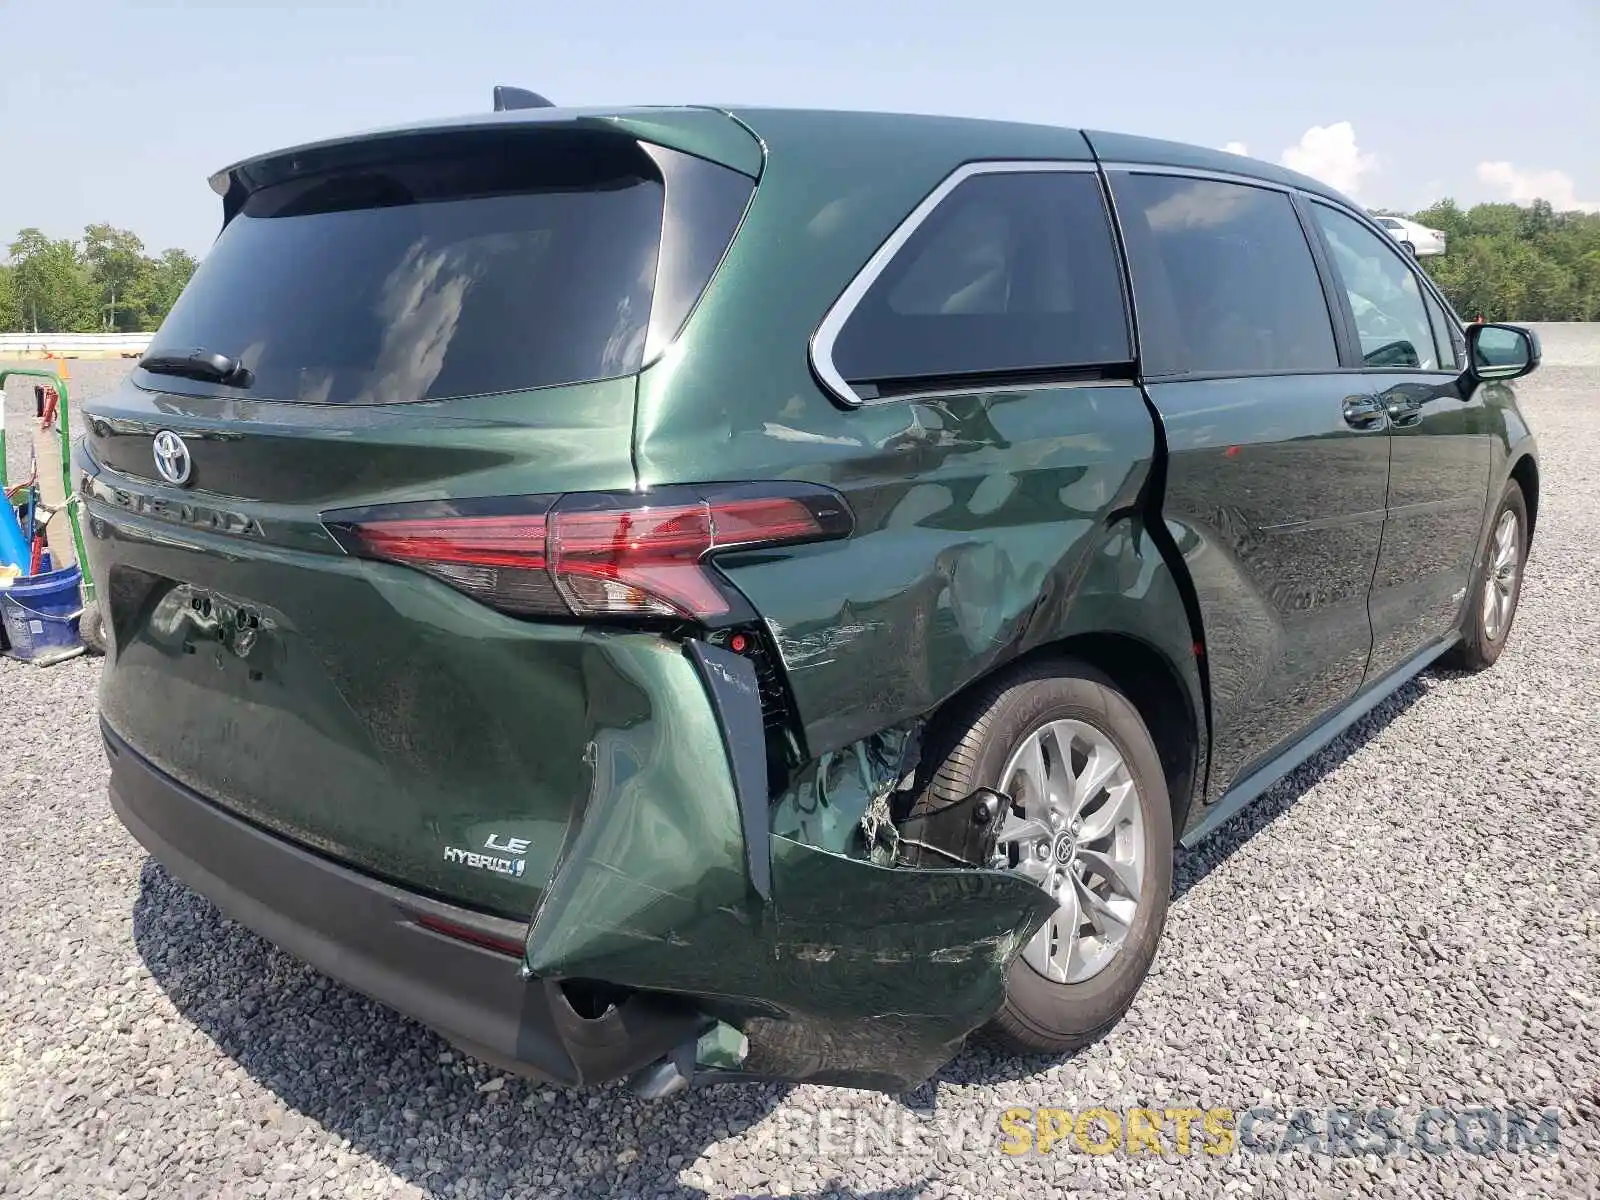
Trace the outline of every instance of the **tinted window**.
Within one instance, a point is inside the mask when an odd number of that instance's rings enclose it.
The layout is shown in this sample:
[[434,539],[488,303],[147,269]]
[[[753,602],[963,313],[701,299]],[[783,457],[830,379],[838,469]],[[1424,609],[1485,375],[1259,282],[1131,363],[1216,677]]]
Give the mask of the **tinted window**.
[[919,227],[862,298],[836,340],[833,356],[836,369],[851,382],[876,382],[986,373],[1005,374],[1129,362],[1132,355],[1119,267],[1098,178],[1089,172],[983,173],[961,182]]
[[1393,243],[1346,214],[1317,203],[1312,207],[1328,244],[1336,273],[1349,299],[1364,361],[1369,367],[1438,369],[1439,360],[1419,283]]
[[[547,131],[534,135],[467,136],[412,145],[398,161],[367,161],[272,184],[252,194],[223,232],[152,343],[156,347],[203,348],[241,359],[256,377],[244,396],[316,403],[373,404],[491,393],[629,374],[641,366],[649,330],[663,227],[663,196],[679,182],[652,154],[681,161],[686,156],[642,148],[630,139]],[[683,222],[664,265],[664,337],[671,338],[726,243],[751,184],[745,177],[693,160],[719,183],[681,189],[710,199],[722,242]],[[164,375],[146,377],[153,386],[193,391],[228,390]]]
[[1147,374],[1331,370],[1339,366],[1332,322],[1307,240],[1288,196],[1272,190],[1209,180],[1129,173],[1113,175],[1113,188],[1127,239]]
[[698,158],[661,147],[647,147],[666,184],[666,215],[651,311],[650,334],[646,349],[647,360],[676,337],[726,250],[749,201],[754,183],[748,177]]

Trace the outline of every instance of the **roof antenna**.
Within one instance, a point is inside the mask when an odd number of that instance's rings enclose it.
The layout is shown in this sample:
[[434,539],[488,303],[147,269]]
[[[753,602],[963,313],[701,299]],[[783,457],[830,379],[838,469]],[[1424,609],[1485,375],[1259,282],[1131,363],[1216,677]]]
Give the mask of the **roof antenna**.
[[509,85],[496,85],[493,90],[493,105],[494,111],[555,107],[554,103],[543,96],[529,90]]

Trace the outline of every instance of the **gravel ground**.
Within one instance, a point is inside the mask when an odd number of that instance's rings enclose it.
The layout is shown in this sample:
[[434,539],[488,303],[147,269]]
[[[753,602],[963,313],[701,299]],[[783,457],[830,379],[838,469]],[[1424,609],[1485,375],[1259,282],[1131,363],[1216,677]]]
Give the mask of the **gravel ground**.
[[[1066,1060],[1039,1065],[971,1049],[914,1096],[894,1098],[812,1086],[715,1089],[648,1105],[615,1088],[591,1094],[526,1084],[464,1059],[436,1037],[278,953],[153,865],[108,812],[93,710],[98,663],[83,659],[46,670],[0,661],[0,938],[0,1195],[175,1196],[809,1195],[890,1197],[1072,1193],[1338,1195],[1356,1193],[1600,1196],[1600,604],[1600,326],[1546,329],[1547,367],[1521,390],[1543,445],[1544,502],[1513,643],[1495,670],[1475,678],[1432,672],[1403,691],[1181,865],[1164,950],[1128,1019],[1106,1040]],[[1385,1105],[1410,1115],[1430,1106],[1559,1109],[1559,1150],[1472,1154],[1451,1143],[1434,1155],[1175,1154],[1090,1156],[1064,1142],[1047,1155],[1000,1153],[1003,1109],[1097,1105],[1296,1110]],[[73,385],[85,396],[116,381],[122,364],[76,364]],[[32,408],[13,392],[13,420]]]

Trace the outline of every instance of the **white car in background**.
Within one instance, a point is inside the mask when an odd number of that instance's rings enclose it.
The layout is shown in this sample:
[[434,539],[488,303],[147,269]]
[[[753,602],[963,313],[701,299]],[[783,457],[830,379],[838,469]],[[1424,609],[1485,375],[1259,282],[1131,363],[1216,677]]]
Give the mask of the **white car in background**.
[[1446,254],[1447,244],[1447,234],[1404,218],[1385,215],[1374,215],[1374,219],[1404,248],[1419,257]]

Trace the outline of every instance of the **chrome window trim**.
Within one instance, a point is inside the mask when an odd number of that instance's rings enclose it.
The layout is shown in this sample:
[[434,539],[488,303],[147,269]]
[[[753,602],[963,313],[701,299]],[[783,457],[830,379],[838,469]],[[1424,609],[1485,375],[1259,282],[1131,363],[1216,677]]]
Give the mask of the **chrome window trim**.
[[1212,169],[1171,166],[1154,163],[1108,162],[1101,165],[1108,175],[1114,172],[1158,175],[1202,179],[1255,187],[1291,194],[1304,191],[1292,185],[1247,174]]
[[[833,353],[837,337],[871,286],[924,222],[960,184],[975,176],[995,174],[1098,173],[1098,164],[1091,160],[990,160],[965,163],[947,175],[887,237],[826,312],[810,339],[809,358],[815,375],[839,401],[854,408],[897,401],[905,397],[895,396],[867,400],[858,395],[834,365]],[[1116,238],[1115,225],[1111,224],[1112,237]],[[1115,218],[1108,212],[1108,223]]]

